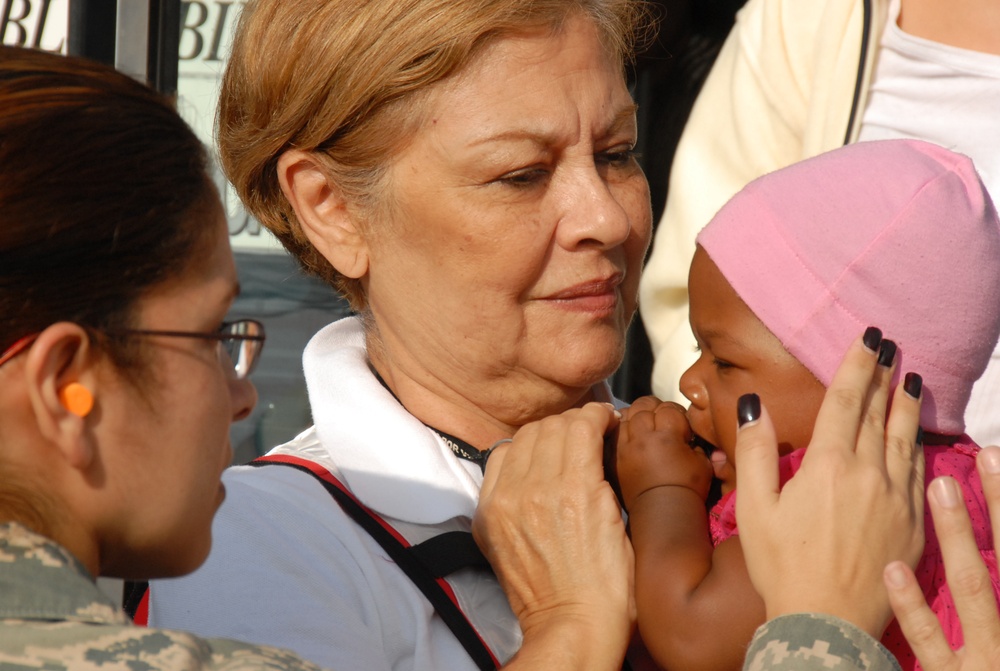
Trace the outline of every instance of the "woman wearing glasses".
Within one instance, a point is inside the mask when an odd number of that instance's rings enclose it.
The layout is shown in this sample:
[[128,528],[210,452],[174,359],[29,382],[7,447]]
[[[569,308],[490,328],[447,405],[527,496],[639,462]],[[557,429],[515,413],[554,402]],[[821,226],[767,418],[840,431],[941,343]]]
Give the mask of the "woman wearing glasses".
[[225,641],[207,641],[185,633],[136,628],[93,583],[97,575],[131,578],[174,576],[190,572],[203,562],[211,545],[211,521],[225,494],[219,476],[230,461],[229,424],[251,412],[257,394],[248,379],[265,340],[262,327],[253,321],[222,322],[238,289],[222,208],[206,173],[206,158],[200,142],[163,99],[126,76],[84,61],[0,46],[0,332],[0,668],[87,668],[212,669],[235,663],[268,668],[314,668],[286,652]]

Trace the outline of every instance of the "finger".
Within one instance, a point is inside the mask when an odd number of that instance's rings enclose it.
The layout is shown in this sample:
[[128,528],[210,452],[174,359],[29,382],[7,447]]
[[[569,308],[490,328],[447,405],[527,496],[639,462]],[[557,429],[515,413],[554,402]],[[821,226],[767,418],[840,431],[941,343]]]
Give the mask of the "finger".
[[511,442],[497,444],[487,460],[480,496],[489,495],[500,480],[512,480],[516,482],[525,477],[530,467],[531,455],[541,427],[541,422],[533,422],[523,426],[515,433]]
[[981,449],[977,457],[977,467],[980,477],[985,498],[987,502],[995,546],[1000,546],[1000,447],[994,446],[989,446]]
[[925,669],[944,669],[949,667],[953,661],[954,655],[942,631],[937,617],[927,605],[922,591],[911,569],[902,562],[896,560],[887,566],[884,573],[884,581],[889,597],[890,604],[902,630],[914,653],[918,658]]
[[746,522],[763,515],[777,502],[779,490],[778,449],[775,431],[769,415],[754,393],[742,396],[738,408],[738,415],[742,423],[737,432],[735,451],[736,472],[740,492],[736,502],[738,524],[742,526]]
[[924,486],[922,476],[918,481],[915,477],[918,463],[922,463],[922,459],[917,459],[917,451],[922,449],[917,442],[922,394],[922,379],[917,373],[909,373],[905,376],[903,384],[898,385],[894,392],[892,405],[885,428],[885,454],[886,470],[892,487],[902,491],[911,490],[911,495],[917,494],[918,500],[913,501],[916,510],[923,511],[923,496]]
[[647,411],[654,411],[661,402],[656,396],[644,396],[637,399],[628,407],[622,410],[623,419],[628,419],[635,413]]
[[623,418],[620,427],[626,427],[629,437],[633,432],[639,434],[653,431],[655,427],[656,417],[652,409],[647,410],[635,411],[628,416]]
[[[873,329],[869,328],[865,335],[852,343],[832,380],[819,410],[813,433],[813,437],[805,456],[807,460],[810,454],[831,450],[855,449],[862,410],[877,364],[877,354],[865,346],[865,341],[874,342],[874,338],[869,336]],[[881,334],[874,328],[880,343]]]
[[991,578],[977,547],[968,513],[960,487],[952,477],[937,477],[929,487],[928,496],[935,527],[942,551],[946,577],[965,636],[965,643],[968,648],[984,650],[993,646],[1000,637],[1000,621]]
[[492,450],[486,464],[483,480],[480,491],[480,500],[485,500],[490,496],[495,487],[501,472],[504,472],[506,458],[513,443],[505,443],[497,446]]
[[886,338],[881,343],[877,363],[862,410],[862,421],[858,432],[856,452],[860,459],[884,471],[886,467],[886,447],[885,443],[887,406],[892,377],[896,369],[897,348],[894,342]]
[[591,402],[578,409],[553,418],[554,422],[545,421],[532,460],[532,469],[540,469],[536,474],[547,480],[552,476],[575,468],[596,469],[591,473],[603,478],[604,435],[617,424],[618,413],[610,404]]
[[669,431],[680,434],[685,442],[690,442],[692,435],[688,419],[686,410],[678,404],[671,402],[663,402],[656,407],[653,413],[654,426],[657,431]]

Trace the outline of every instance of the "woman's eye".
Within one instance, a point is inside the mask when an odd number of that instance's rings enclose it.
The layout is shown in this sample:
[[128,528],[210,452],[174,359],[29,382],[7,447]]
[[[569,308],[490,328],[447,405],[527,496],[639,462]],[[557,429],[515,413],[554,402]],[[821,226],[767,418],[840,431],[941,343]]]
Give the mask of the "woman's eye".
[[502,176],[495,181],[516,188],[525,188],[537,185],[542,183],[548,179],[549,175],[549,171],[539,168],[529,168],[521,170],[513,171]]
[[599,153],[597,156],[598,163],[615,167],[621,167],[629,164],[635,159],[639,157],[632,147],[622,147]]

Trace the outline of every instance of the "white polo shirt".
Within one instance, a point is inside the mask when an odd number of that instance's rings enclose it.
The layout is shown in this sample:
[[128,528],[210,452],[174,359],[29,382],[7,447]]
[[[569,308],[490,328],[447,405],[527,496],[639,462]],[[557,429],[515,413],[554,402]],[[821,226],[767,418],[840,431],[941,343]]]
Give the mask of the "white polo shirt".
[[[281,466],[230,468],[223,477],[228,496],[213,524],[213,549],[206,564],[190,576],[151,583],[150,626],[186,629],[206,636],[225,637],[284,646],[327,668],[381,671],[409,669],[476,669],[474,663],[419,590],[366,532],[356,525],[312,476]],[[290,454],[319,462],[346,484],[358,499],[381,516],[413,545],[448,530],[470,530],[483,475],[476,464],[456,457],[439,436],[406,411],[369,370],[361,322],[350,317],[325,327],[310,341],[303,358],[315,426],[271,453]],[[466,568],[447,577],[464,612],[497,658],[505,663],[521,645],[521,629],[493,575]],[[596,390],[602,400],[612,400],[606,384]]]

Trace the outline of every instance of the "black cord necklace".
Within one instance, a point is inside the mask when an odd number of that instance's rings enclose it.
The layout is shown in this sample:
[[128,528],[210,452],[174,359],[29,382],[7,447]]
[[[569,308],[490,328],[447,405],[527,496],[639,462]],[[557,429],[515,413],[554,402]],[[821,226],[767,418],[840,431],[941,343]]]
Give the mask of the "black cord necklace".
[[[509,439],[498,441],[494,446],[487,450],[481,450],[473,446],[464,440],[424,423],[426,427],[438,434],[453,453],[458,457],[476,463],[484,473],[486,464],[490,454],[495,446],[509,441]],[[373,367],[369,365],[371,371],[382,386],[402,405],[398,398],[382,377]]]

